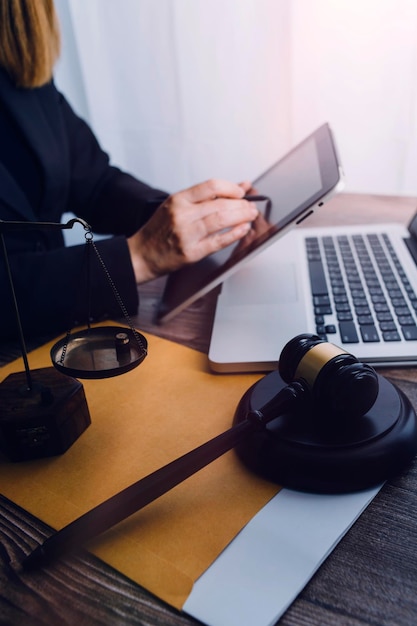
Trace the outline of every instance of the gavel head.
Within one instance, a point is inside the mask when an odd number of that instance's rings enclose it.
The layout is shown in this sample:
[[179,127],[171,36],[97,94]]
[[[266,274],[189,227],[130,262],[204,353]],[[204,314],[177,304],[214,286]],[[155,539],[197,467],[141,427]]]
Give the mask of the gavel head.
[[301,334],[292,339],[284,346],[279,359],[279,373],[285,382],[290,383],[296,380],[303,380],[310,390],[312,395],[312,400],[325,417],[335,414],[351,419],[362,416],[373,406],[379,391],[378,376],[372,367],[359,361],[351,354],[315,335],[309,334]]

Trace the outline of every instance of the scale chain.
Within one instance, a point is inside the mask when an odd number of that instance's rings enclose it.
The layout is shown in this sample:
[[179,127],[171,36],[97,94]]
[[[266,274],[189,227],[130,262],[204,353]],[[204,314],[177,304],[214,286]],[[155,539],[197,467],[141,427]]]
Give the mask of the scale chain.
[[[90,229],[90,231],[86,233],[86,238],[87,243],[91,245],[98,259],[108,281],[115,297],[126,320],[138,344],[145,354],[147,353],[147,349],[144,346],[142,341],[133,324],[124,304],[113,280],[93,240],[93,236]],[[91,235],[88,237],[87,239],[87,235]]]
[[[89,225],[84,223],[84,227],[86,231],[85,236],[86,244],[91,246],[98,260],[111,288],[114,296],[127,322],[129,327],[133,334],[140,348],[146,356],[147,350],[133,324],[126,308],[111,276],[93,240],[93,234]],[[63,365],[67,350],[69,339],[73,330],[69,329],[66,334],[66,340],[63,346],[59,361]]]

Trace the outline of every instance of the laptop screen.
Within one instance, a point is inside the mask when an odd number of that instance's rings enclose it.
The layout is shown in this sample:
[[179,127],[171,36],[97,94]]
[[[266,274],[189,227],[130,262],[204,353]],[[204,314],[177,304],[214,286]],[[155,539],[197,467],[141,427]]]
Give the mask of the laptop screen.
[[335,147],[329,126],[325,124],[283,157],[253,182],[253,193],[266,199],[257,202],[259,214],[248,234],[238,242],[174,273],[169,277],[160,308],[158,317],[160,321],[165,321],[196,299],[219,284],[248,259],[281,236],[289,227],[302,221],[333,191],[340,181],[341,175]]

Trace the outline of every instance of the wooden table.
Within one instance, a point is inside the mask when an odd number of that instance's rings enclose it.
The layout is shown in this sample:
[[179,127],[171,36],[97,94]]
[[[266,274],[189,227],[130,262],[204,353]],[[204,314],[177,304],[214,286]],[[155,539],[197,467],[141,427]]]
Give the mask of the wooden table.
[[[417,623],[417,462],[406,471],[389,481],[321,567],[279,622],[283,626],[317,625],[324,626],[358,626],[362,625],[411,626]],[[175,611],[88,553],[79,557],[69,557],[40,571],[18,574],[9,566],[9,558],[18,559],[29,550],[34,540],[41,541],[51,533],[51,529],[4,498],[0,498],[0,623],[10,626],[61,625],[192,625],[197,621]],[[204,297],[167,325],[160,327],[154,325],[153,318],[164,281],[162,279],[140,287],[141,301],[140,315],[134,320],[139,329],[179,342],[207,354],[214,306],[214,293]],[[342,194],[330,202],[304,225],[363,223],[375,221],[407,222],[417,209],[417,199],[351,194]],[[381,372],[403,389],[417,409],[417,368],[388,369]],[[3,344],[0,348],[0,365],[17,355],[15,346]]]

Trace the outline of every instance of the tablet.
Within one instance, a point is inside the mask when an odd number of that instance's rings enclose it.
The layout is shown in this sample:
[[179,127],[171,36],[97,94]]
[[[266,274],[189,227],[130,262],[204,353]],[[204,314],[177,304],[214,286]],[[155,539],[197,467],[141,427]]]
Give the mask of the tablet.
[[259,214],[253,223],[250,232],[241,240],[195,263],[187,265],[169,276],[166,285],[157,314],[157,321],[164,324],[196,300],[220,284],[249,260],[276,241],[293,227],[302,222],[343,186],[343,176],[332,131],[328,124],[324,124],[280,159],[253,182],[254,193],[261,199],[256,202]]

